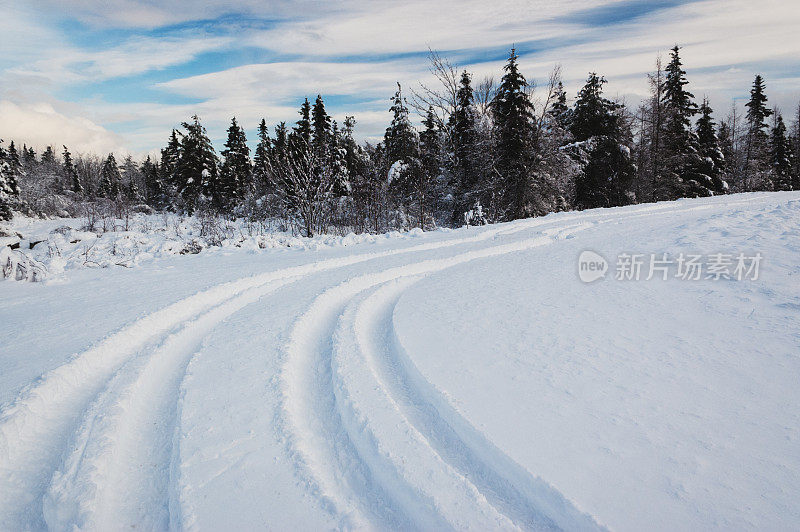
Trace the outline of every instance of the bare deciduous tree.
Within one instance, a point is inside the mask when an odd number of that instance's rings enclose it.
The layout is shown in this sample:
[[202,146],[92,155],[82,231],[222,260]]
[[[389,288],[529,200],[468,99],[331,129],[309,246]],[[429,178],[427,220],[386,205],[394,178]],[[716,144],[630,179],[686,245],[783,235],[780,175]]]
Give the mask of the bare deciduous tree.
[[412,90],[412,96],[410,104],[418,113],[422,117],[426,116],[430,107],[433,111],[435,120],[440,128],[446,131],[449,117],[456,108],[457,96],[459,85],[459,79],[458,68],[447,59],[440,56],[438,52],[429,49],[430,72],[439,83],[440,87],[429,86],[421,82],[419,88]]

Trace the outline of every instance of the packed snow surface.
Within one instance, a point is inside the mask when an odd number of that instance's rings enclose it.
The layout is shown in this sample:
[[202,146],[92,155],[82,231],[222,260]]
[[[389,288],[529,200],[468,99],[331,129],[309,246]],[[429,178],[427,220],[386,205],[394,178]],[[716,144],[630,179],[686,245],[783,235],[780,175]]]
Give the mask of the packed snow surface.
[[[799,193],[763,193],[557,214],[505,224],[383,237],[347,237],[294,245],[222,245],[214,252],[175,256],[141,227],[126,236],[149,254],[126,268],[64,267],[46,283],[0,281],[0,530],[337,529],[787,530],[800,523],[800,204]],[[651,256],[731,256],[762,256],[757,274],[685,278],[648,272]],[[62,220],[38,229],[63,252],[79,254],[79,242],[97,238]],[[588,284],[579,279],[578,257],[588,249],[609,262],[606,276]],[[640,279],[616,279],[621,256],[644,257]]]

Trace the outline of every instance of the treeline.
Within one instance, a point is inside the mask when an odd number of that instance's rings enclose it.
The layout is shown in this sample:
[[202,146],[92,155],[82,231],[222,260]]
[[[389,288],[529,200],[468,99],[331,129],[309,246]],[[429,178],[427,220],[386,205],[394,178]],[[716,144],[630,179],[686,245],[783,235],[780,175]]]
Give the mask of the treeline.
[[[233,118],[223,148],[218,156],[197,115],[172,132],[158,159],[137,164],[129,157],[119,163],[112,153],[102,160],[92,156],[73,157],[65,146],[59,159],[49,146],[40,157],[29,147],[18,148],[13,142],[1,151],[0,216],[8,218],[13,209],[38,213],[94,201],[124,202],[188,213],[203,212],[228,217],[283,218],[307,235],[330,231],[375,231],[504,221],[561,211],[722,194],[739,191],[800,189],[800,105],[790,135],[780,111],[769,107],[763,77],[755,75],[744,117],[735,109],[717,124],[707,99],[696,103],[675,45],[664,68],[657,59],[655,71],[648,76],[652,94],[635,110],[603,95],[604,77],[592,72],[572,103],[567,95],[557,67],[539,92],[521,74],[513,48],[498,84],[489,77],[475,84],[467,71],[461,72],[435,53],[429,58],[437,86],[422,86],[406,99],[399,84],[391,102],[392,120],[379,144],[359,144],[353,139],[354,117],[347,117],[341,126],[328,115],[322,97],[301,103],[298,121],[290,127],[282,121],[271,132],[263,118],[258,126],[258,143],[252,155],[242,126]],[[412,111],[422,118],[419,130],[412,123]]]

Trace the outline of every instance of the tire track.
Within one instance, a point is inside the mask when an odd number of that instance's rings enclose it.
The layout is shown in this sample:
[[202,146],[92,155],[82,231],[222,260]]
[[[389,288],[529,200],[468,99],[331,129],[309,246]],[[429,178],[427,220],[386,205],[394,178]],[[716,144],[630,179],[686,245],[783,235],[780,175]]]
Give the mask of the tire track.
[[22,392],[17,399],[0,413],[0,494],[0,529],[13,529],[21,527],[40,528],[45,525],[42,506],[43,497],[54,474],[67,455],[71,434],[81,435],[80,424],[85,412],[124,365],[140,355],[145,356],[155,348],[160,340],[180,333],[181,328],[211,309],[247,292],[274,282],[313,274],[377,259],[444,248],[491,239],[499,235],[511,234],[540,225],[540,220],[512,224],[481,232],[477,235],[445,241],[419,244],[404,248],[331,259],[251,276],[218,285],[188,297],[141,318],[82,353],[73,356],[70,361],[46,374]]
[[[489,503],[521,529],[532,530],[554,529],[575,530],[596,530],[601,528],[591,517],[580,512],[560,493],[513,461],[458,414],[443,395],[421,375],[396,336],[393,324],[393,313],[397,302],[406,289],[422,278],[400,279],[383,286],[373,292],[353,309],[351,317],[341,322],[342,335],[349,339],[351,363],[371,374],[352,384],[367,389],[378,388],[385,396],[384,402],[391,403],[390,419],[383,424],[396,434],[386,433],[386,437],[396,439],[401,436],[395,432],[404,424],[412,426],[437,456],[466,479]],[[374,397],[365,414],[371,414],[377,401]],[[377,386],[367,384],[370,376]]]
[[139,527],[156,530],[177,529],[181,528],[178,502],[169,487],[174,484],[173,450],[177,421],[180,386],[191,358],[197,353],[205,336],[230,316],[267,295],[296,280],[290,277],[250,290],[216,307],[187,323],[180,331],[170,335],[146,360],[123,369],[112,381],[108,388],[88,411],[71,452],[62,469],[56,472],[44,501],[44,515],[48,528],[54,530],[70,530],[74,527],[97,530]]
[[[354,278],[321,294],[295,323],[285,348],[281,382],[281,402],[278,423],[302,480],[345,528],[380,527],[405,528],[419,526],[418,516],[430,516],[429,508],[443,509],[420,485],[400,488],[382,480],[399,473],[399,461],[412,459],[413,455],[393,455],[375,433],[364,435],[369,429],[365,414],[353,408],[368,402],[353,400],[353,390],[342,384],[344,378],[335,356],[348,352],[343,348],[337,349],[337,326],[352,299],[362,292],[397,279],[427,275],[465,262],[526,250],[565,238],[598,224],[654,215],[667,209],[673,214],[707,209],[704,205],[676,209],[672,206],[646,205],[640,208],[612,209],[581,216],[579,223],[568,224],[575,221],[573,215],[553,219],[553,229],[544,232],[548,235],[462,253],[448,258],[426,260]],[[473,483],[479,493],[516,526],[523,528],[541,528],[596,529],[600,527],[545,482],[532,476],[492,445],[451,409],[439,417],[419,418],[410,427],[428,441],[431,448],[449,466]],[[398,385],[418,392],[413,401],[406,395],[407,406],[424,412],[436,407],[438,396],[426,390],[424,382],[414,384],[410,370]],[[458,519],[456,503],[448,513],[452,521],[437,513],[451,527],[469,524]],[[725,202],[724,208],[753,201],[748,200]],[[419,494],[420,500],[412,501],[408,494]],[[422,517],[423,525],[438,526]],[[392,455],[397,463],[386,466]]]
[[337,403],[332,364],[332,341],[338,321],[351,299],[361,292],[383,283],[404,277],[428,274],[471,261],[526,250],[552,242],[553,238],[542,236],[459,254],[448,258],[427,260],[355,278],[331,289],[318,296],[308,311],[296,322],[285,350],[285,363],[282,375],[282,428],[287,433],[289,450],[299,467],[299,472],[312,490],[334,514],[342,516],[342,527],[365,527],[376,520],[380,526],[401,527],[414,526],[413,517],[402,513],[403,504],[389,486],[380,484],[380,472],[370,468],[369,460],[359,454],[356,436],[349,434],[339,409],[345,407]]
[[[575,220],[576,214],[555,217],[525,220],[481,230],[478,234],[449,240],[424,243],[403,248],[331,259],[256,275],[221,284],[190,296],[139,319],[81,353],[74,355],[69,362],[47,373],[20,394],[18,398],[0,413],[0,529],[40,528],[45,525],[42,511],[43,497],[56,470],[62,476],[57,481],[67,478],[71,467],[82,461],[74,458],[76,449],[88,450],[89,435],[101,429],[94,423],[106,415],[115,390],[120,390],[125,377],[116,375],[130,375],[134,367],[145,368],[157,347],[179,343],[175,338],[188,328],[200,334],[193,342],[202,341],[201,329],[188,324],[204,319],[204,315],[246,293],[272,283],[356,264],[376,259],[478,243],[545,226],[563,224]],[[589,215],[580,214],[582,223],[593,220],[599,223],[620,218],[620,212],[612,210]],[[137,395],[173,389],[172,381],[164,381],[150,389],[145,383],[131,389]],[[643,216],[659,212],[664,208],[647,206],[626,211],[628,215],[639,213]],[[180,366],[187,349],[171,351],[184,353],[167,358],[178,361],[170,375],[181,375]],[[86,442],[83,448],[77,442],[70,455],[69,443],[73,440]],[[171,398],[163,403],[173,405],[179,399],[166,393]],[[294,368],[299,376],[306,370]],[[108,390],[108,398],[102,398],[104,390]],[[424,260],[416,265],[432,263]],[[479,250],[474,258],[483,256]],[[148,417],[143,413],[140,422]],[[738,203],[752,203],[751,199]],[[49,501],[58,501],[54,495]]]

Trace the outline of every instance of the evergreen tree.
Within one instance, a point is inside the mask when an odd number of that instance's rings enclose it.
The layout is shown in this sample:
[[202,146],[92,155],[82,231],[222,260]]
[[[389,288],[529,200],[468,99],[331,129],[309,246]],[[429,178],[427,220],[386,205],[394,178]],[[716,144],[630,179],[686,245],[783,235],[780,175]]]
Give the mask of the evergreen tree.
[[507,63],[504,67],[505,72],[492,104],[494,127],[496,162],[495,168],[499,179],[498,187],[502,201],[501,209],[503,219],[512,220],[533,215],[532,180],[534,162],[535,130],[532,104],[526,91],[528,83],[519,71],[516,52],[512,47]]
[[165,193],[160,170],[157,164],[153,162],[149,154],[143,163],[140,170],[144,180],[145,198],[149,204],[157,208],[164,208],[166,201]]
[[327,160],[322,163],[330,167],[331,171],[332,187],[331,191],[334,196],[339,197],[347,195],[350,189],[350,185],[349,181],[350,175],[346,160],[346,140],[343,134],[339,129],[336,121],[333,121],[331,129],[330,138],[328,142],[329,146],[327,152]]
[[98,196],[109,198],[116,198],[120,192],[120,187],[121,175],[113,153],[110,153],[105,160],[101,169],[100,184],[99,183]]
[[618,206],[633,203],[632,190],[635,177],[635,168],[631,160],[629,151],[612,137],[606,136],[595,137],[594,146],[590,153],[589,160],[586,166],[576,179],[576,204],[579,209],[589,208]]
[[246,192],[253,190],[252,176],[253,170],[250,160],[250,150],[246,143],[246,136],[244,131],[238,124],[234,116],[228,131],[228,136],[225,144],[225,148],[221,153],[224,158],[221,168],[220,177],[220,186],[215,199],[218,205],[229,204],[241,199]]
[[311,144],[311,124],[310,117],[311,107],[307,97],[301,106],[299,113],[301,117],[297,122],[290,135],[289,142],[290,151],[294,154],[299,153],[303,153]]
[[42,155],[40,163],[46,170],[51,172],[55,172],[58,166],[54,152],[52,146],[47,146],[45,150]]
[[590,73],[584,86],[579,93],[572,115],[570,126],[575,139],[586,144],[589,150],[587,159],[581,172],[576,176],[575,191],[575,204],[580,209],[625,205],[633,202],[635,198],[633,191],[635,171],[629,148],[624,144],[630,134],[624,128],[620,117],[621,105],[606,99],[602,96],[602,87],[606,80],[595,73]]
[[453,164],[454,188],[457,198],[454,213],[454,222],[461,223],[465,212],[473,207],[478,198],[481,176],[478,148],[477,113],[475,107],[470,74],[465,70],[462,74],[456,100],[456,105],[451,118],[451,132],[453,151]]
[[139,201],[141,198],[139,187],[136,180],[129,180],[127,189],[126,193],[127,197],[133,201]]
[[12,173],[16,176],[21,174],[22,168],[22,164],[14,142],[15,141],[11,141],[8,148],[7,153],[7,161]]
[[390,165],[388,179],[390,188],[400,195],[401,201],[408,201],[416,191],[416,181],[421,164],[419,160],[419,148],[417,135],[409,119],[409,111],[399,83],[398,89],[392,99],[390,110],[393,114],[393,118],[384,135],[384,143],[386,151],[386,160]]
[[427,211],[429,214],[436,204],[434,186],[440,173],[441,163],[441,136],[432,107],[429,107],[423,123],[424,129],[420,134],[420,149],[421,169],[419,177],[419,219],[425,221]]
[[420,147],[422,167],[429,179],[434,179],[440,173],[441,161],[441,146],[440,133],[432,107],[429,107],[425,118],[422,123],[424,129],[420,134]]
[[125,185],[124,192],[127,198],[136,202],[141,201],[140,184],[142,177],[139,166],[133,159],[131,155],[127,155],[124,160],[122,165],[121,172]]
[[357,143],[354,138],[354,132],[356,121],[353,116],[346,116],[343,125],[341,134],[344,148],[344,161],[348,171],[349,176],[363,175],[366,171],[365,159],[367,156],[362,148]]
[[696,132],[699,148],[699,153],[703,160],[704,166],[703,172],[712,179],[713,187],[712,192],[715,194],[721,194],[726,193],[728,189],[728,185],[723,176],[725,162],[725,158],[718,138],[716,133],[715,124],[712,117],[713,112],[709,104],[707,99],[704,99],[699,111],[700,115],[696,125]]
[[275,138],[272,147],[272,154],[273,164],[284,161],[287,157],[289,152],[289,133],[285,122],[280,122],[275,129]]
[[23,144],[22,157],[22,163],[25,169],[29,170],[35,166],[38,162],[36,158],[36,154],[32,147],[30,148]]
[[313,106],[311,113],[312,127],[311,138],[311,142],[314,148],[322,159],[325,160],[331,143],[331,118],[327,113],[321,95],[318,95]]
[[201,124],[199,118],[195,115],[190,122],[182,122],[182,127],[186,130],[181,139],[176,174],[179,194],[184,203],[184,207],[187,212],[191,213],[207,199],[219,197],[218,160],[213,147],[205,129]]
[[663,96],[664,102],[673,113],[673,119],[677,121],[677,126],[684,130],[689,130],[691,123],[691,118],[698,112],[696,104],[693,101],[694,95],[685,89],[688,82],[685,76],[686,72],[682,68],[682,63],[679,56],[679,52],[680,48],[676,45],[671,50],[670,61],[665,69],[664,94]]
[[671,51],[671,59],[665,70],[663,100],[666,114],[665,129],[663,133],[665,152],[665,169],[655,191],[656,199],[674,199],[686,196],[690,197],[705,196],[712,194],[715,187],[712,177],[703,172],[710,168],[699,154],[699,141],[692,127],[692,117],[699,111],[693,100],[694,96],[684,87],[688,84],[679,55],[680,48],[676,45]]
[[84,190],[76,170],[73,163],[71,154],[65,145],[62,157],[63,161],[62,166],[62,171],[64,176],[65,182],[69,185],[69,189],[76,194],[82,194]]
[[762,77],[757,74],[750,92],[750,99],[746,105],[747,130],[746,149],[744,163],[744,186],[746,190],[766,188],[769,183],[769,179],[764,179],[763,174],[769,169],[769,142],[767,118],[774,112],[766,106],[767,100],[765,93],[765,85]]
[[178,190],[178,184],[177,168],[181,153],[181,146],[177,131],[173,128],[166,147],[161,150],[160,179],[162,186],[169,188],[171,194]]
[[10,163],[11,157],[4,148],[0,144],[0,220],[10,220],[13,215],[12,209],[20,193],[15,174]]
[[772,174],[772,182],[774,190],[792,190],[792,178],[791,173],[792,169],[791,152],[791,147],[786,136],[786,128],[782,116],[778,113],[775,120],[775,125],[772,129],[770,141],[770,159]]
[[569,124],[571,113],[571,111],[567,103],[567,95],[563,86],[563,82],[559,80],[556,86],[554,100],[548,112],[551,122],[561,129],[565,130],[569,129]]
[[570,126],[570,131],[576,141],[582,142],[594,137],[600,136],[619,137],[620,133],[620,120],[617,112],[621,106],[615,103],[602,97],[603,87],[606,82],[605,78],[599,76],[592,71],[588,77],[584,86],[579,92],[571,115]]
[[270,185],[270,172],[271,166],[270,153],[272,149],[272,141],[270,138],[268,128],[264,119],[262,117],[258,130],[258,135],[259,141],[255,151],[253,170],[253,175],[255,183],[260,187],[266,187]]

